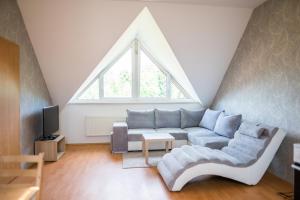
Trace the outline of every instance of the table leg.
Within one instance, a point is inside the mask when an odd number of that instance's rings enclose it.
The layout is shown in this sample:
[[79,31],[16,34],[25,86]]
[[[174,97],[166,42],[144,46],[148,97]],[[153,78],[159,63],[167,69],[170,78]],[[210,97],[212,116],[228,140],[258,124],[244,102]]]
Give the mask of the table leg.
[[144,142],[144,147],[145,159],[145,163],[148,165],[149,164],[148,159],[149,161],[149,145],[147,141]]

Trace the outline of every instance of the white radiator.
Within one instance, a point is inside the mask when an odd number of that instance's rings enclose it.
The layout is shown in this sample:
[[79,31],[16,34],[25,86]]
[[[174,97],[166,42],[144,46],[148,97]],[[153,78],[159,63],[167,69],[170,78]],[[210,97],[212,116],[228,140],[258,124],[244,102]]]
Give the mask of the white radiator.
[[114,122],[118,122],[125,121],[125,118],[123,117],[100,117],[90,116],[86,116],[85,119],[85,126],[86,136],[105,136],[110,135],[110,134],[112,131],[112,126]]

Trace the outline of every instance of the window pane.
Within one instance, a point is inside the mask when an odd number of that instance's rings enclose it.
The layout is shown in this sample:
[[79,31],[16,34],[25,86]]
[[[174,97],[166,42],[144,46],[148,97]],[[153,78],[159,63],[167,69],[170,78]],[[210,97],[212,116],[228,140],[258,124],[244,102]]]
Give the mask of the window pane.
[[103,78],[104,88],[104,97],[131,97],[132,79],[132,64],[131,49],[130,49],[104,74]]
[[171,83],[171,98],[174,99],[184,99],[185,97],[184,95],[178,88],[174,83]]
[[166,86],[167,78],[165,74],[155,65],[143,51],[141,51],[141,59],[140,80],[140,96],[143,97],[166,97]]
[[79,97],[79,99],[84,100],[94,100],[99,99],[99,79],[97,79],[86,89],[85,90]]

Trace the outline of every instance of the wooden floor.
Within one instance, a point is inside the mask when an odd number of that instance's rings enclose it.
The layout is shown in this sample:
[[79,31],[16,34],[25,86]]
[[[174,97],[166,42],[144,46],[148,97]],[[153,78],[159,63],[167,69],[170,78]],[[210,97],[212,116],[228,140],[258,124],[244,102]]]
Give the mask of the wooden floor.
[[68,145],[66,153],[59,161],[51,163],[47,163],[44,168],[43,186],[42,193],[42,200],[162,200],[166,199],[183,200],[194,200],[192,199],[206,200],[278,200],[284,199],[277,194],[279,192],[291,192],[291,186],[287,183],[269,174],[265,175],[262,181],[256,186],[247,186],[243,184],[222,178],[215,177],[204,181],[191,183],[185,186],[181,192],[169,192],[165,186],[159,174],[155,168],[122,169],[122,159],[121,155],[111,155],[109,145],[98,145]]

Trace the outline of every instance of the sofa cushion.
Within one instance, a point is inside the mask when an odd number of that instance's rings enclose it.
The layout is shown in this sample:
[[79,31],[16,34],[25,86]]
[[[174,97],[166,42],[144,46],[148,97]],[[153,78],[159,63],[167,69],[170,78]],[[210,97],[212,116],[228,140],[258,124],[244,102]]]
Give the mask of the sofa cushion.
[[157,131],[155,132],[160,133],[168,133],[172,135],[176,140],[187,140],[188,138],[187,136],[188,132],[186,130],[178,128],[160,128],[155,130]]
[[155,109],[155,120],[156,128],[179,128],[181,127],[180,114],[180,110],[170,111],[165,110],[161,110]]
[[199,145],[204,147],[208,147],[212,149],[221,149],[226,146],[227,146],[230,139],[226,137],[220,136],[214,136],[208,137],[210,136],[203,136],[201,137],[197,137],[193,138],[193,145]]
[[205,112],[205,109],[196,111],[187,110],[185,109],[181,109],[181,128],[196,127],[198,126]]
[[200,136],[204,136],[211,135],[217,136],[217,134],[216,134],[212,131],[205,128],[199,127],[193,127],[189,128],[185,128],[184,130],[188,132],[188,134],[192,133],[193,135],[194,133]]
[[[239,160],[245,165],[249,165],[255,162],[262,154],[267,146],[270,142],[273,136],[272,134],[266,134],[265,130],[260,137],[253,137],[253,136],[240,133],[239,129],[235,134],[233,139],[231,139],[227,147],[222,148],[222,151],[230,155],[235,157]],[[277,132],[278,130],[279,129],[273,128],[273,130]],[[252,124],[256,124],[254,123],[249,123]]]
[[193,144],[195,140],[193,140],[197,137],[201,137],[208,136],[208,137],[219,136],[212,131],[204,128],[198,127],[192,127],[194,128],[189,128],[183,129],[188,132],[188,140]]
[[262,135],[267,135],[265,136],[273,137],[279,129],[278,127],[274,127],[264,124],[260,124],[261,127],[264,128],[264,131]]
[[265,129],[261,126],[260,125],[260,124],[244,121],[241,125],[239,129],[239,133],[245,135],[253,137],[258,138],[262,135]]
[[131,110],[127,110],[127,119],[128,128],[131,129],[138,129],[143,128],[145,129],[150,128],[154,129],[155,127],[155,122],[154,118],[155,118],[154,110],[136,111]]
[[208,108],[205,112],[203,117],[199,125],[201,127],[206,128],[213,131],[217,120],[222,111],[217,111],[209,109]]
[[219,116],[216,123],[214,130],[214,132],[218,134],[229,138],[233,138],[234,134],[237,130],[239,127],[241,123],[242,115],[225,115],[225,114],[223,111]]
[[128,141],[143,141],[143,139],[142,135],[145,134],[154,134],[156,133],[155,129],[128,129]]

